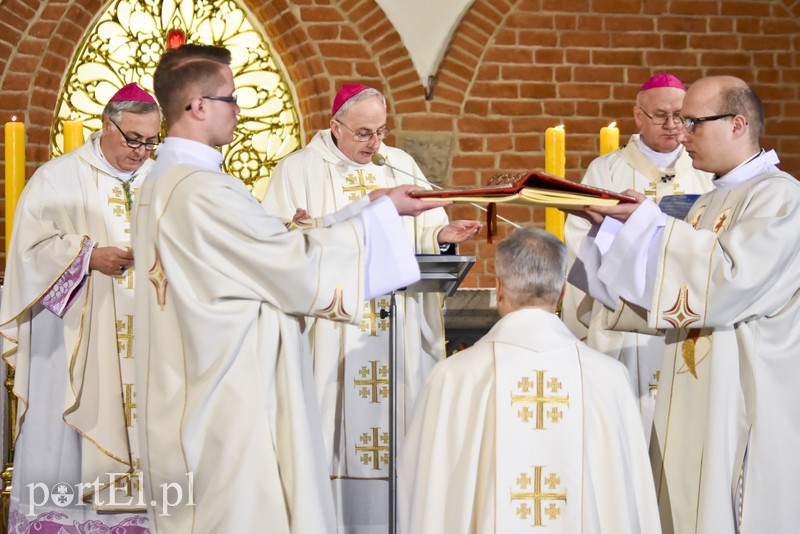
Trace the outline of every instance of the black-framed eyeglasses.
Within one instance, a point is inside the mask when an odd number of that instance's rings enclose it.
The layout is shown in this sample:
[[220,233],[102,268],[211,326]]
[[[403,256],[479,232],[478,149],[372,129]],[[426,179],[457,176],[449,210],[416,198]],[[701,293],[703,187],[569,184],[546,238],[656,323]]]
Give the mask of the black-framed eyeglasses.
[[669,114],[661,112],[658,112],[651,115],[642,108],[640,107],[640,111],[653,122],[654,125],[664,125],[671,118],[673,122],[676,126],[680,126],[681,122],[681,119],[679,115],[674,113]]
[[679,121],[687,131],[690,134],[694,134],[697,126],[700,123],[714,121],[726,118],[736,117],[737,114],[732,113],[693,118],[681,117]]
[[371,140],[375,135],[380,142],[387,137],[391,131],[391,130],[385,127],[380,128],[376,131],[363,131],[365,130],[356,131],[351,128],[342,122],[338,120],[335,122],[337,122],[346,128],[354,134],[354,139],[359,142],[366,142]]
[[154,151],[159,143],[157,142],[145,142],[130,138],[126,135],[118,124],[114,121],[109,118],[109,120],[119,131],[125,142],[128,147],[135,150],[144,147],[146,151]]
[[[238,99],[237,95],[232,95],[228,96],[202,96],[199,98],[213,100],[224,102],[231,104],[237,104],[237,99]],[[188,111],[191,109],[191,103],[186,105],[185,110]]]

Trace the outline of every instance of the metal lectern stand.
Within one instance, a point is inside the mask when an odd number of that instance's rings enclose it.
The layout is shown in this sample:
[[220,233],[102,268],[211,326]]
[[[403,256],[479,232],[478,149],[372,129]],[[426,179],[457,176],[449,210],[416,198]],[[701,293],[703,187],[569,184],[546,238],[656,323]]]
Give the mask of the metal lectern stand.
[[[432,292],[443,293],[445,297],[452,296],[476,260],[476,256],[432,255],[416,255],[421,274],[421,279],[403,290],[422,293]],[[390,430],[389,453],[389,534],[395,534],[397,529],[397,471],[396,464],[397,438],[396,373],[396,336],[395,325],[396,311],[395,292],[391,293],[389,311],[381,310],[380,314],[381,318],[389,317],[389,422]]]

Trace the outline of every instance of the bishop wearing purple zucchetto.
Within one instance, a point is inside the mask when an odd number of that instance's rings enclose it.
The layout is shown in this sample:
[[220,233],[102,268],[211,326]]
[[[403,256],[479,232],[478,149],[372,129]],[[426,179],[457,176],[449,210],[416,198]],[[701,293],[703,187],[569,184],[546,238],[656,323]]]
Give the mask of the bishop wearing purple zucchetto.
[[[630,136],[626,145],[591,162],[583,178],[582,183],[619,192],[628,189],[634,189],[657,201],[674,195],[697,194],[708,191],[711,187],[710,175],[694,168],[690,156],[678,140],[682,103],[687,88],[676,76],[663,72],[655,74],[640,86],[633,109],[633,116],[638,132]],[[604,305],[587,297],[572,285],[568,285],[563,304],[563,319],[573,333],[586,341],[589,346],[622,361],[629,370],[630,378],[638,396],[645,435],[649,437],[653,418],[663,346],[663,338],[642,333],[614,332],[605,329],[600,325],[598,315]],[[565,223],[565,239],[572,262],[590,226],[585,220],[570,216]]]
[[76,149],[41,166],[29,180],[19,200],[8,250],[0,316],[4,359],[15,369],[14,391],[18,404],[9,532],[33,531],[52,532],[79,532],[98,527],[135,533],[149,530],[142,500],[137,433],[137,399],[133,363],[134,316],[133,283],[134,258],[130,248],[131,209],[138,189],[152,166],[151,154],[158,144],[161,114],[154,97],[132,82],[111,96],[102,113],[102,128]]

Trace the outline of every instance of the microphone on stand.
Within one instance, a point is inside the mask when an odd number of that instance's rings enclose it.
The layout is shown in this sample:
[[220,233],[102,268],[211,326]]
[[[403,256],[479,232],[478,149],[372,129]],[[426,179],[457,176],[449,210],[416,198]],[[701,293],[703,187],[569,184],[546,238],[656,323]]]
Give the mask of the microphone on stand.
[[[386,166],[394,171],[402,173],[410,177],[416,181],[423,183],[439,190],[443,190],[444,188],[415,176],[406,171],[388,164],[385,157],[381,154],[376,152],[372,155],[371,159],[372,163],[378,166]],[[497,218],[509,224],[518,229],[522,227],[521,226],[501,216],[496,214]],[[489,213],[486,208],[475,203],[469,202],[469,204],[483,211]]]

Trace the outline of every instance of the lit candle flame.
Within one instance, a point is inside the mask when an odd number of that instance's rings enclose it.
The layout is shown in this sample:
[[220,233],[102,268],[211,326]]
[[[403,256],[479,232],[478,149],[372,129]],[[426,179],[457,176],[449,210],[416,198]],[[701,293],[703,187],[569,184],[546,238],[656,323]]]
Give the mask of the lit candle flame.
[[560,125],[555,127],[555,129],[562,129],[562,130],[566,127],[562,124]]
[[614,128],[616,126],[616,122],[613,122],[609,124],[608,128]]
[[12,122],[15,122],[16,120],[16,116],[12,116],[12,119],[11,117]]

